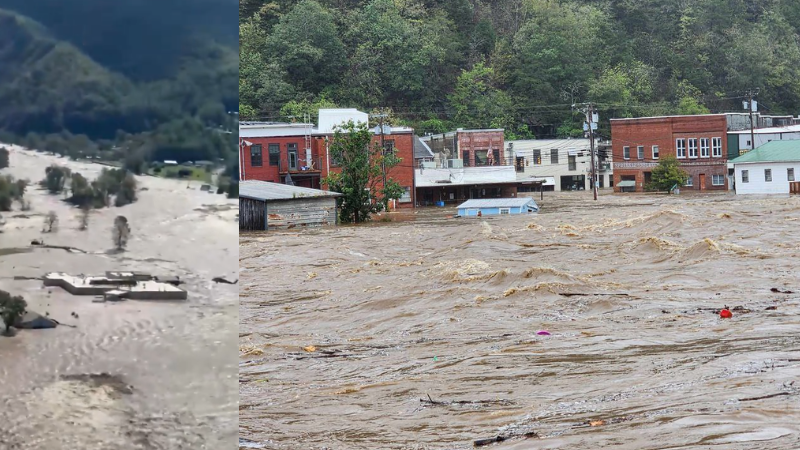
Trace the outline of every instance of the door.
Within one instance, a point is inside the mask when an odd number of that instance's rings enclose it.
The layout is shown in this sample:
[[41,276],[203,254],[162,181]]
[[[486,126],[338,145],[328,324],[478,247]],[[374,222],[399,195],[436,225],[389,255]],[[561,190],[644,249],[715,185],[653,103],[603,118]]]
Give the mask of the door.
[[701,190],[705,190],[706,185],[705,181],[706,179],[706,175],[704,174],[700,174],[699,177],[699,182],[700,184],[699,189]]
[[294,147],[290,146],[288,150],[289,168],[290,171],[298,171],[298,153],[296,145],[292,146]]

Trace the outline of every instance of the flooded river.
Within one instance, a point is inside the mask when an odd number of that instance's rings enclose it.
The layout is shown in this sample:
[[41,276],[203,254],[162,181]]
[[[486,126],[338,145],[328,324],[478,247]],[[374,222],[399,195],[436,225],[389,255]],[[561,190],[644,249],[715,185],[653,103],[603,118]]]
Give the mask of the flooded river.
[[[16,337],[0,337],[0,449],[38,450],[87,449],[120,450],[137,449],[158,450],[235,449],[237,413],[235,340],[238,318],[238,285],[214,284],[212,277],[237,278],[236,222],[237,202],[199,190],[199,184],[139,176],[139,201],[129,206],[92,211],[88,231],[80,231],[78,210],[31,185],[26,193],[33,210],[2,213],[5,221],[0,238],[0,289],[25,297],[30,309],[57,319],[65,325],[51,330],[21,330]],[[150,302],[92,303],[92,296],[75,297],[58,288],[43,288],[40,281],[19,281],[13,277],[39,277],[50,270],[99,275],[108,270],[137,270],[159,275],[179,275],[190,298],[185,302]],[[0,173],[29,179],[35,184],[45,176],[44,168],[55,161],[93,180],[103,166],[84,164],[16,149],[11,153],[11,166]],[[112,253],[111,228],[116,215],[127,216],[132,232],[126,253]],[[30,249],[32,239],[43,239],[46,244],[78,247],[88,253],[75,253],[54,249]],[[42,234],[43,218],[51,209],[60,217],[57,232]]]
[[[608,447],[623,449],[781,449],[800,448],[800,198],[738,198],[728,194],[701,196],[602,196],[595,204],[588,193],[546,194],[540,215],[476,219],[447,219],[444,210],[418,211],[416,220],[323,230],[244,235],[240,237],[240,326],[239,330],[240,444],[243,448],[296,449],[468,449],[476,440],[494,439],[493,449],[586,449]],[[734,310],[732,319],[721,319],[718,313],[725,305]]]

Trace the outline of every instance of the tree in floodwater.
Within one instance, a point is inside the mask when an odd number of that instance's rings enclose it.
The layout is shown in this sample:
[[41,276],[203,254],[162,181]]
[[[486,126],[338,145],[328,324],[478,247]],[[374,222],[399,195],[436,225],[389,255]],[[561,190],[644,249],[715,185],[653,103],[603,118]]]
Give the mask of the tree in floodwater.
[[44,223],[44,227],[43,232],[50,233],[57,229],[58,221],[58,216],[54,211],[50,211],[45,218]]
[[1,169],[9,167],[9,151],[8,149],[4,147],[0,147],[0,169]]
[[80,230],[87,230],[89,226],[90,210],[90,206],[88,203],[84,203],[80,209]]
[[5,291],[0,291],[0,315],[5,326],[5,331],[7,335],[10,331],[10,329],[18,319],[22,317],[26,312],[27,304],[25,300],[20,296],[13,296],[9,293]]
[[123,216],[117,216],[114,222],[114,225],[112,231],[112,237],[115,248],[119,251],[124,250],[127,245],[131,230],[127,218]]
[[333,191],[344,195],[337,198],[337,203],[341,210],[339,217],[345,223],[357,223],[369,220],[371,214],[388,209],[389,201],[399,199],[405,191],[396,181],[386,177],[386,183],[382,187],[385,172],[398,165],[401,161],[394,150],[382,150],[380,146],[372,143],[372,134],[367,124],[350,121],[342,126],[336,128],[330,147],[331,160],[336,162],[342,171],[331,173],[322,181]]
[[671,190],[673,186],[681,187],[688,181],[688,174],[681,168],[679,163],[675,156],[669,155],[662,158],[659,163],[652,171],[652,181],[645,187],[649,190],[664,191]]

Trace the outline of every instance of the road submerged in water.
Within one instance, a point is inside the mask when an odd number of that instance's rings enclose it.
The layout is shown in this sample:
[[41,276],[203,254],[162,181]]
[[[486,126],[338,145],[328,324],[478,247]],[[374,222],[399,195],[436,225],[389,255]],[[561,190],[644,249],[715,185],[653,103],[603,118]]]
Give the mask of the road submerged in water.
[[[697,196],[602,196],[596,204],[587,193],[547,195],[540,215],[450,220],[443,211],[420,210],[418,220],[316,230],[240,235],[239,435],[241,448],[430,449],[467,449],[478,443],[493,449],[579,449],[612,447],[622,449],[783,449],[800,447],[800,238],[800,197],[748,198],[728,194]],[[732,319],[720,319],[719,310],[726,306],[733,309]]]

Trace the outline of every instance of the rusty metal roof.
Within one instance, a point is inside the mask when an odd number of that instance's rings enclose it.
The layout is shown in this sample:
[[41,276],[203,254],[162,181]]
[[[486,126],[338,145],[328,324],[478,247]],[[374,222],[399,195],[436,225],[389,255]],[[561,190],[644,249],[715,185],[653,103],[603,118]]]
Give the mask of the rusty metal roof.
[[311,198],[338,197],[343,195],[339,193],[270,182],[253,180],[247,180],[240,183],[239,197],[263,201],[272,200],[289,200],[299,198]]

